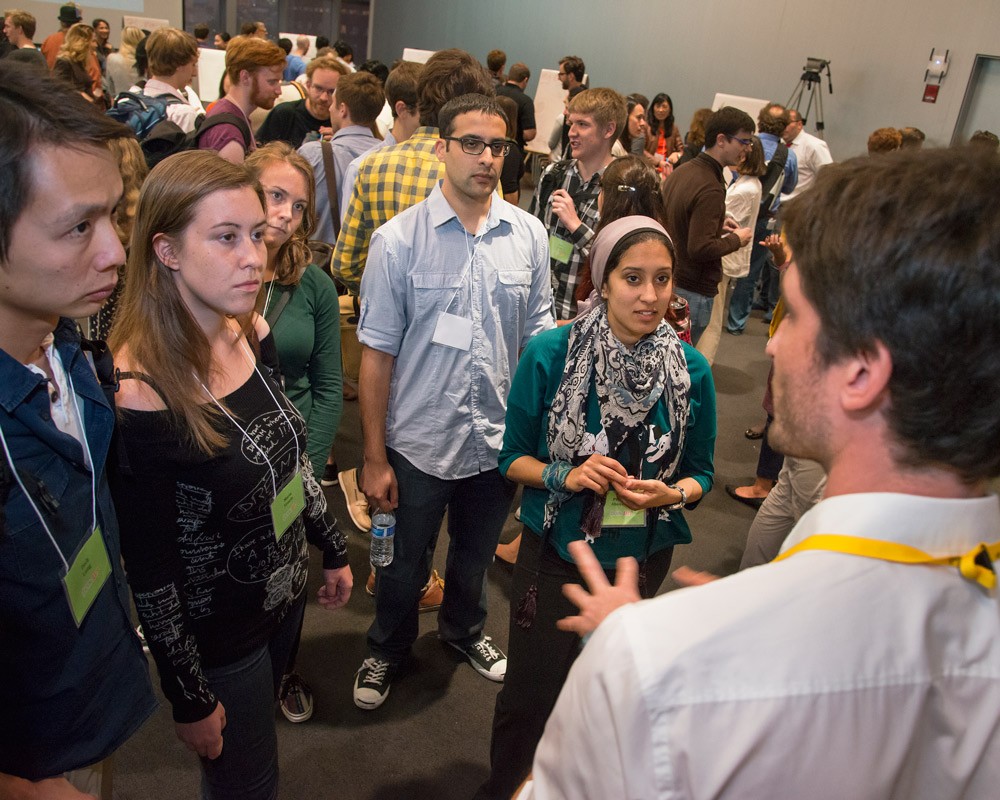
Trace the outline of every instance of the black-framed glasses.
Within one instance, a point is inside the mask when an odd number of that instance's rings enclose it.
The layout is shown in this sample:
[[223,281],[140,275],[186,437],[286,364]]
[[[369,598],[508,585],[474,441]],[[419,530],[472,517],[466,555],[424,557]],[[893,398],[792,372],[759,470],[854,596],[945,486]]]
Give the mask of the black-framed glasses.
[[753,142],[752,138],[741,138],[736,136],[726,135],[727,139],[736,141],[744,147],[748,147],[752,146]]
[[447,141],[456,141],[460,143],[463,152],[470,155],[481,155],[488,146],[494,157],[507,156],[510,152],[512,146],[512,142],[505,140],[499,140],[488,142],[476,137],[457,137],[443,136],[441,138]]

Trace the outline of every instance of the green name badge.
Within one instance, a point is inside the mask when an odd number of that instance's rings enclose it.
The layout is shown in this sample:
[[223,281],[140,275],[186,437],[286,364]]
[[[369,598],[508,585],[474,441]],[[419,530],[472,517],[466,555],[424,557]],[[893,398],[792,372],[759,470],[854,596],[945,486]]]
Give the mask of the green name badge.
[[304,484],[301,471],[297,470],[289,480],[278,492],[270,507],[276,540],[280,540],[291,525],[300,515],[305,507],[305,497]]
[[602,522],[602,527],[645,527],[645,510],[633,510],[624,505],[614,490],[609,490],[606,498]]
[[550,234],[549,241],[550,256],[559,263],[564,264],[568,264],[572,254],[573,247],[572,243],[553,234]]
[[69,607],[75,623],[79,628],[111,573],[110,560],[98,525],[81,544],[70,563],[69,567],[62,577],[62,581]]

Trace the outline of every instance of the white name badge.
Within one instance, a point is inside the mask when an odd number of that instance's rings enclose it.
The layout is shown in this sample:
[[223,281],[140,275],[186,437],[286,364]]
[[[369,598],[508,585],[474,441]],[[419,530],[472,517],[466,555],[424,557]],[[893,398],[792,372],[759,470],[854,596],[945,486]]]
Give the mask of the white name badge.
[[445,312],[440,313],[432,339],[433,343],[457,349],[463,351],[469,351],[472,343],[473,327],[472,320]]

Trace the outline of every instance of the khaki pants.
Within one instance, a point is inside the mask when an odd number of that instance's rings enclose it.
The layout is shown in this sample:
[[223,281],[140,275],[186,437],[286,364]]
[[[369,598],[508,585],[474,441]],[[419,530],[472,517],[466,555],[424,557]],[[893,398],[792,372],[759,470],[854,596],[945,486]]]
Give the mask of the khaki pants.
[[112,800],[113,756],[88,767],[68,772],[63,775],[71,785],[78,790],[92,795],[100,800]]

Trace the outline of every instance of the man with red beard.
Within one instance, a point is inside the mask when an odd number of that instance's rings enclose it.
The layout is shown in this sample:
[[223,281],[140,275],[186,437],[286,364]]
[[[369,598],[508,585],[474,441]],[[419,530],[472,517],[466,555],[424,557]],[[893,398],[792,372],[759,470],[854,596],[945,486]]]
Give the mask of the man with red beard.
[[258,144],[263,144],[273,141],[283,141],[298,149],[303,143],[310,132],[317,132],[329,136],[332,131],[331,112],[339,79],[350,71],[334,56],[324,56],[312,60],[306,67],[306,98],[276,105],[264,121],[257,133]]
[[285,52],[273,42],[253,37],[239,36],[230,40],[226,53],[226,71],[231,85],[226,95],[214,104],[205,119],[221,114],[228,114],[246,121],[245,131],[237,124],[220,124],[205,132],[199,142],[199,149],[217,150],[220,156],[234,163],[242,163],[246,155],[257,147],[250,128],[249,115],[256,108],[270,109],[280,95],[282,75],[285,63]]

